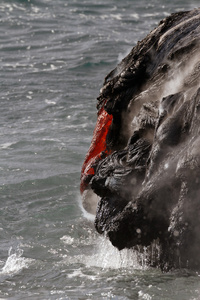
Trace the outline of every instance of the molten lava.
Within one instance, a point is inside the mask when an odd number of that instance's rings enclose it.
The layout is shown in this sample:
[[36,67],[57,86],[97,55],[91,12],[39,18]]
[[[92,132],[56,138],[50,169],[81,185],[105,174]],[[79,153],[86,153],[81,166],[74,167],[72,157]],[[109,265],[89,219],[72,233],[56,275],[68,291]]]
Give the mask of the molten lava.
[[91,178],[95,173],[95,167],[99,161],[103,158],[107,156],[112,152],[107,145],[106,140],[107,135],[109,131],[113,118],[113,116],[108,114],[105,110],[104,108],[105,102],[104,104],[98,113],[98,115],[97,122],[95,127],[91,144],[82,167],[81,175],[81,179],[80,190],[82,194],[86,189]]

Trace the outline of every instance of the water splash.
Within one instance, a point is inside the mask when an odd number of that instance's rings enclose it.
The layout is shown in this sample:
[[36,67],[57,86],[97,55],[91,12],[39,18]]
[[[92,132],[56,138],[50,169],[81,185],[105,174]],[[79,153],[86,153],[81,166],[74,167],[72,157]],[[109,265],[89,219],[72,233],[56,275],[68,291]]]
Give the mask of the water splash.
[[114,247],[106,237],[99,237],[97,240],[96,245],[94,250],[94,254],[88,257],[86,262],[88,267],[99,267],[105,269],[112,269],[127,268],[142,269],[146,268],[145,262],[141,265],[138,260],[138,256],[137,252],[132,249],[125,249],[121,251]]
[[139,299],[151,300],[153,298],[147,293],[142,292],[144,291],[139,291],[138,293]]
[[10,274],[12,275],[21,271],[22,269],[26,268],[30,267],[29,266],[33,261],[33,259],[22,257],[23,253],[23,250],[19,248],[15,249],[14,250],[11,246],[8,252],[8,257],[3,267],[0,272],[0,274]]
[[[96,235],[91,228],[85,228],[88,232],[90,231],[89,237],[83,240],[79,239],[78,244],[80,245],[76,245],[76,240],[68,235],[62,236],[61,241],[66,245],[73,245],[76,247],[87,245],[90,245],[93,249],[91,254],[91,250],[89,255],[85,255],[83,247],[82,255],[73,256],[73,263],[82,263],[88,267],[96,267],[106,269],[117,269],[122,268],[127,269],[131,268],[141,270],[147,269],[149,265],[149,257],[151,262],[159,258],[159,250],[156,242],[152,244],[150,250],[143,247],[140,249],[124,249],[120,251],[115,247],[111,243],[106,236]],[[87,212],[82,206],[81,197],[77,195],[77,201],[82,212],[84,218],[89,221],[94,222],[95,216]],[[149,254],[151,250],[151,256]]]

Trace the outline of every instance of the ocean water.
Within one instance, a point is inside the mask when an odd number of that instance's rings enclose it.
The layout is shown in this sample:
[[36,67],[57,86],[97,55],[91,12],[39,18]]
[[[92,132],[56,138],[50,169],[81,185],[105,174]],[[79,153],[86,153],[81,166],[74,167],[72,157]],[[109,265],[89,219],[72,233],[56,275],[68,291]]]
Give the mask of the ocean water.
[[130,50],[140,40],[157,25],[160,20],[173,12],[191,9],[199,5],[199,1],[129,0],[8,0],[1,0],[0,5],[1,44],[0,49],[0,126],[0,299],[78,299],[82,300],[95,299],[99,300],[108,299],[123,300],[127,299],[150,300],[200,300],[200,278],[198,273],[190,273],[186,270],[172,272],[163,274],[159,269],[148,268],[145,262],[145,255],[138,260],[137,254],[129,250],[117,251],[106,239],[95,232],[92,217],[83,211],[79,191],[80,169],[86,153],[89,147],[96,119],[96,98],[106,75]]

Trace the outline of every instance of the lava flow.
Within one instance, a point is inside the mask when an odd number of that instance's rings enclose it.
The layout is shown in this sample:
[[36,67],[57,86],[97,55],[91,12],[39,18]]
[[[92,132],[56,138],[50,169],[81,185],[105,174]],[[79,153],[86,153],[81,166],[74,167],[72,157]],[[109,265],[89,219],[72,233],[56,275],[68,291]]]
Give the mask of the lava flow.
[[81,179],[80,190],[81,194],[86,190],[89,182],[91,178],[95,173],[95,168],[98,162],[103,158],[107,156],[112,152],[107,145],[106,140],[106,138],[113,120],[113,116],[108,114],[105,110],[104,108],[105,102],[104,104],[99,111],[98,114],[97,122],[95,127],[91,144],[82,167],[81,175]]

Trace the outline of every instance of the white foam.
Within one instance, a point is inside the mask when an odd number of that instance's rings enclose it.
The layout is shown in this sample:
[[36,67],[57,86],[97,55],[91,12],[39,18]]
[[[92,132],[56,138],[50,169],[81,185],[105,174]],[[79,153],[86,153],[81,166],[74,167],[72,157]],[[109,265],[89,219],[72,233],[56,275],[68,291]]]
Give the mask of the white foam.
[[59,239],[62,240],[65,244],[70,245],[72,245],[74,242],[74,238],[70,237],[72,236],[65,235]]
[[85,274],[80,270],[82,269],[78,269],[76,270],[75,270],[70,274],[67,275],[68,278],[84,277],[88,277],[87,278],[94,281],[97,277],[98,276],[96,276]]
[[18,249],[17,250],[17,251],[13,253],[12,252],[12,247],[11,247],[8,252],[8,257],[3,267],[0,272],[0,274],[14,274],[20,272],[22,269],[27,268],[31,265],[30,264],[35,260],[28,258],[22,257],[23,251],[24,250]]
[[132,13],[134,14],[130,14],[130,17],[134,18],[138,20],[139,18],[139,14],[137,13]]
[[142,292],[144,291],[139,291],[138,293],[139,299],[150,300],[153,298],[147,293]]
[[122,15],[119,13],[117,14],[110,14],[110,17],[117,20],[121,20],[122,19]]
[[13,143],[5,143],[0,145],[0,149],[5,149],[9,148],[12,144]]
[[51,105],[56,105],[56,102],[51,100],[45,99],[45,103]]

